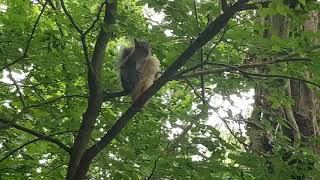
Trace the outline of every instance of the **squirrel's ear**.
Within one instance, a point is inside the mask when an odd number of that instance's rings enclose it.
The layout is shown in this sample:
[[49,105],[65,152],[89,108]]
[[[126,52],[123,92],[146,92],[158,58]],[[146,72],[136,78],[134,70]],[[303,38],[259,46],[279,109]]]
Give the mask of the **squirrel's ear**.
[[138,40],[135,38],[134,37],[134,41],[135,47],[139,46]]

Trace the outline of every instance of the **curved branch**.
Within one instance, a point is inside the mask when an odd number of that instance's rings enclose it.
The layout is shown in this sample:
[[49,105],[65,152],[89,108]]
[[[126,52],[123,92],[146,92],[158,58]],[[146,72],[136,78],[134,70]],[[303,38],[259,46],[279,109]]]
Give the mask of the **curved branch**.
[[[36,132],[32,130],[26,128],[13,124],[12,127],[16,127],[15,128],[31,134],[37,136],[35,137],[39,137],[38,138],[23,144],[9,153],[1,159],[0,158],[0,163],[19,150],[28,145],[37,141],[45,139],[43,140],[46,140],[52,142],[56,144],[68,152],[70,151],[70,148],[69,148],[62,143],[56,139],[49,137],[52,136],[53,136],[67,132],[70,132],[68,131],[55,133],[48,136],[41,134],[43,133]],[[4,119],[0,119],[1,121]]]
[[31,141],[27,141],[29,142],[25,143],[17,148],[10,152],[2,158],[0,160],[0,164],[2,162],[10,156],[12,155],[19,150],[28,145],[37,141],[41,140],[41,138],[38,138]]
[[307,80],[299,78],[293,77],[282,75],[265,74],[258,74],[244,71],[237,67],[232,66],[220,63],[207,63],[210,64],[222,66],[228,67],[229,68],[234,69],[238,71],[243,74],[251,76],[261,77],[278,78],[289,79],[298,81],[307,83],[315,86],[319,88],[320,88],[320,85],[314,82]]
[[[308,58],[293,58],[289,59],[276,59],[271,61],[260,63],[255,63],[243,65],[232,65],[234,66],[228,65],[228,66],[224,64],[215,64],[219,66],[224,66],[226,67],[214,69],[210,70],[198,71],[191,73],[185,74],[181,74],[181,73],[173,77],[172,80],[176,80],[193,77],[201,75],[205,75],[217,73],[234,71],[252,68],[263,67],[268,65],[286,62],[294,62],[305,61],[309,62],[312,60]],[[197,68],[201,66],[197,65]],[[209,63],[208,63],[206,64],[211,64]]]
[[[16,124],[14,124],[11,126],[17,129],[33,135],[39,138],[53,143],[57,145],[61,148],[65,150],[65,151],[69,153],[71,152],[70,148],[57,139],[56,138],[52,138],[52,136],[54,136],[58,134],[64,133],[66,132],[60,132],[49,135],[46,135],[39,132],[34,131],[30,129],[20,126]],[[69,132],[68,130],[67,132]]]
[[154,164],[154,166],[151,173],[150,174],[147,179],[150,180],[154,174],[156,170],[158,160],[161,158],[158,156],[155,161]]

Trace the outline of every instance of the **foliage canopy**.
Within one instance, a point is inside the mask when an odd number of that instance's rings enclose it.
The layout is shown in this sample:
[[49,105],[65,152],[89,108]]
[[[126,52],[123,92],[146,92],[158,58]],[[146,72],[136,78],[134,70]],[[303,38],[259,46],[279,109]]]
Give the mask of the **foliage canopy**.
[[[319,12],[320,6],[315,2],[299,0],[300,5],[294,9],[290,8],[282,1],[272,1],[266,6],[262,4],[253,5],[255,10],[243,8],[207,43],[188,60],[165,84],[106,147],[101,149],[96,145],[133,103],[128,96],[115,97],[108,99],[98,99],[102,104],[97,117],[91,125],[93,129],[85,148],[93,147],[98,148],[99,152],[92,162],[87,177],[91,179],[139,179],[152,178],[179,179],[283,179],[306,176],[320,177],[319,158],[313,149],[319,149],[319,137],[307,138],[315,147],[305,146],[295,147],[290,138],[280,133],[276,127],[291,128],[290,123],[278,113],[281,107],[294,105],[294,99],[288,95],[282,85],[288,79],[305,82],[308,87],[315,90],[315,97],[319,97],[320,71],[319,31],[303,31],[303,25],[310,17],[310,12]],[[90,73],[88,63],[94,55],[94,50],[101,31],[105,32],[108,37],[100,80],[97,84],[102,87],[104,94],[121,91],[117,63],[121,46],[128,46],[134,38],[150,40],[154,54],[161,62],[162,75],[197,38],[199,34],[222,13],[221,2],[216,0],[174,0],[170,1],[158,0],[125,0],[117,2],[116,22],[112,26],[104,21],[105,9],[116,1],[54,0],[0,0],[0,64],[2,68],[0,94],[0,179],[64,179],[67,173],[73,145],[80,127],[85,118],[84,114],[90,105]],[[275,132],[272,142],[272,153],[251,148],[246,127],[252,119],[251,113],[254,106],[254,91],[257,87],[269,93],[267,99],[271,108],[260,107],[263,113],[270,115],[258,125],[260,133]],[[288,37],[282,37],[274,32],[268,39],[264,34],[266,30],[272,28],[264,22],[266,17],[281,15],[288,19]],[[305,72],[312,74],[307,79]],[[263,68],[265,73],[258,71]]]

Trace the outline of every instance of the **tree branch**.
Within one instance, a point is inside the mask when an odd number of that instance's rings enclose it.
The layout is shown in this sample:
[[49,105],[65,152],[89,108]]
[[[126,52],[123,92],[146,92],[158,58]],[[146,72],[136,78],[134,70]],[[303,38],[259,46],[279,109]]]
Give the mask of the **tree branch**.
[[[70,148],[63,144],[63,143],[56,139],[51,137],[52,136],[53,136],[67,132],[70,132],[68,131],[60,132],[49,135],[45,135],[41,133],[37,132],[34,131],[23,127],[15,124],[12,124],[12,127],[16,127],[15,128],[20,130],[31,134],[37,137],[39,137],[38,138],[28,142],[20,146],[9,153],[4,157],[1,160],[0,158],[0,163],[6,159],[11,155],[12,155],[19,150],[28,145],[37,141],[41,140],[45,140],[53,143],[56,144],[67,152],[70,153]],[[4,119],[0,119],[1,122]]]
[[129,93],[125,91],[121,91],[117,92],[105,92],[104,101],[107,101],[116,97],[127,96]]
[[264,8],[268,7],[271,2],[272,1],[262,1],[260,2],[253,3],[247,4],[246,4],[242,7],[241,11],[251,10],[255,10],[260,8],[258,7],[262,7]]
[[150,180],[154,174],[156,170],[158,160],[161,158],[158,156],[155,161],[154,164],[154,166],[151,173],[150,174],[147,179]]
[[40,107],[44,105],[51,104],[62,99],[67,98],[75,98],[73,97],[81,98],[85,98],[88,96],[82,95],[66,95],[62,96],[55,98],[50,99],[45,101],[38,104],[34,104],[27,107],[26,108],[28,109],[33,108]]
[[9,73],[9,78],[13,83],[16,88],[17,93],[18,92],[20,100],[23,106],[24,109],[27,105],[26,104],[26,100],[25,102],[24,96],[22,92],[20,87],[14,78],[11,71],[10,67],[7,67],[7,69]]
[[251,76],[261,77],[278,78],[289,79],[298,81],[307,83],[315,86],[319,88],[320,88],[320,85],[314,82],[307,80],[299,78],[293,77],[282,75],[266,74],[258,74],[244,71],[237,67],[232,66],[224,64],[218,63],[208,63],[211,64],[216,65],[223,66],[233,69],[240,72],[240,73]]
[[[235,71],[238,69],[242,69],[240,70],[247,69],[261,67],[274,64],[288,62],[310,62],[311,60],[312,59],[304,58],[303,58],[281,59],[278,58],[267,62],[259,63],[255,63],[243,65],[234,65],[230,67],[219,68],[211,70],[202,70],[191,73],[189,73],[189,72],[197,69],[204,65],[209,64],[205,61],[191,68],[181,72],[173,77],[172,80],[176,80],[193,77],[201,75],[205,75],[224,72],[230,72]],[[129,94],[128,93],[124,91],[121,91],[117,92],[105,92],[104,95],[105,93],[104,101],[107,101],[113,99],[117,97],[127,96]]]
[[[240,69],[241,70],[253,68],[262,67],[273,64],[281,63],[286,62],[294,62],[305,61],[309,62],[312,60],[308,58],[292,58],[286,59],[288,58],[280,59],[278,58],[273,60],[261,63],[254,63],[243,65],[236,65],[220,68],[210,70],[198,71],[192,73],[184,74],[181,73],[173,77],[172,80],[176,80],[193,77],[201,75],[205,75],[224,72],[229,72],[236,71]],[[228,66],[224,64],[220,64],[220,66]],[[208,63],[206,64],[211,64],[209,63]]]
[[10,152],[2,158],[0,160],[0,164],[2,162],[10,156],[12,155],[19,150],[28,145],[37,141],[41,140],[41,138],[39,138],[29,141],[28,142],[23,144],[17,148]]
[[32,130],[16,124],[11,122],[14,122],[9,120],[8,120],[1,118],[0,117],[0,122],[8,124],[9,126],[27,133],[35,136],[39,138],[39,140],[45,140],[49,142],[51,142],[57,145],[61,148],[65,150],[66,152],[70,153],[70,148],[68,147],[60,141],[57,139],[50,136],[52,136],[63,133],[65,132],[61,132],[50,135],[46,135],[42,133]]
[[[89,55],[89,53],[86,40],[86,32],[85,34],[79,25],[78,25],[72,16],[68,11],[64,3],[64,0],[60,0],[60,3],[63,10],[66,15],[76,30],[80,35],[80,37],[84,54],[88,69],[89,73],[93,73],[93,70],[91,66]],[[103,7],[102,5],[101,9]]]

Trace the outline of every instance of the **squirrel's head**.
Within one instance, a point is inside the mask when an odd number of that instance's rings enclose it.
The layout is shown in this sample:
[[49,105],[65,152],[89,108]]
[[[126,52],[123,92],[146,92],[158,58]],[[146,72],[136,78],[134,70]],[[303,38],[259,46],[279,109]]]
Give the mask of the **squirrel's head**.
[[151,47],[149,42],[145,41],[140,41],[135,38],[134,39],[135,50],[141,51],[141,52],[145,53],[145,55],[146,57],[150,55],[151,55]]

